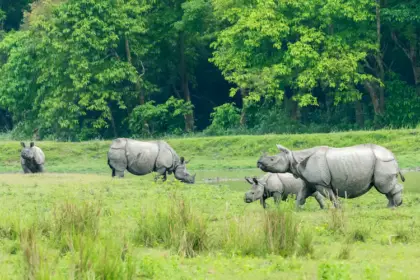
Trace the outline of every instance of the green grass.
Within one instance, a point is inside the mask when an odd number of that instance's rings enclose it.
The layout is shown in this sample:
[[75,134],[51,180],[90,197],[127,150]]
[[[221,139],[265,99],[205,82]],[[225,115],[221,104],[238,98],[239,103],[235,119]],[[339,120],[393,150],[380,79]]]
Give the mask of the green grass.
[[[279,143],[292,149],[301,149],[308,148],[318,145],[341,147],[365,143],[375,143],[390,149],[396,156],[400,164],[401,168],[416,167],[420,166],[420,130],[415,128],[410,130],[388,130],[351,132],[320,134],[278,135],[245,136],[204,137],[200,138],[187,138],[167,139],[168,143],[176,150],[178,154],[192,160],[188,168],[194,170],[212,169],[221,170],[244,168],[255,168],[256,161],[262,152],[277,153],[275,144]],[[46,155],[46,170],[52,172],[105,173],[111,172],[106,163],[106,155],[111,141],[92,141],[79,143],[61,142],[37,142],[38,146],[42,148]],[[19,159],[20,149],[19,141],[2,141],[0,145],[0,172],[21,171]]]
[[[96,141],[77,143],[55,142],[39,142],[47,157],[47,173],[30,175],[16,174],[0,174],[0,279],[256,279],[419,279],[417,265],[420,261],[420,204],[419,172],[405,172],[403,206],[393,210],[386,208],[387,198],[373,189],[362,197],[342,202],[343,210],[327,209],[323,211],[312,197],[308,199],[302,211],[294,212],[294,200],[281,203],[278,210],[271,199],[267,200],[269,209],[265,210],[256,202],[247,205],[242,199],[249,186],[242,177],[263,174],[254,165],[262,151],[276,152],[275,144],[280,143],[291,148],[300,149],[318,145],[326,145],[340,147],[363,143],[376,143],[391,149],[395,154],[402,168],[420,167],[420,129],[365,132],[295,135],[244,136],[171,139],[167,140],[179,154],[192,159],[189,169],[197,171],[198,184],[190,185],[180,184],[171,175],[167,183],[153,183],[153,174],[139,177],[128,174],[124,179],[111,179],[109,168],[106,163],[106,154],[111,141]],[[1,141],[0,146],[0,172],[20,172],[19,156],[20,150],[19,142]],[[232,178],[238,181],[203,183],[210,178]]]
[[406,173],[404,204],[395,210],[386,209],[386,198],[374,190],[357,199],[343,201],[343,210],[320,210],[315,200],[310,198],[302,211],[294,212],[294,201],[282,202],[279,209],[275,209],[272,199],[268,201],[270,210],[264,211],[258,202],[246,205],[243,201],[243,194],[250,186],[244,181],[233,188],[228,184],[207,184],[187,185],[171,180],[165,183],[154,183],[151,176],[128,176],[123,179],[111,179],[108,175],[92,174],[2,174],[0,184],[0,202],[2,214],[0,221],[0,279],[204,279],[418,279],[420,274],[416,265],[420,262],[420,207],[420,190],[417,183],[420,179],[420,173]]

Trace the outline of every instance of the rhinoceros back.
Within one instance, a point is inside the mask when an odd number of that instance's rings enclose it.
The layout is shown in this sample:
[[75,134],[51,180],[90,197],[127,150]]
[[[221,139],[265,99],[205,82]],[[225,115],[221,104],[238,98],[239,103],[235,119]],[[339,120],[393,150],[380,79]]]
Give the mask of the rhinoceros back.
[[31,148],[34,150],[34,156],[35,162],[39,165],[41,165],[45,163],[45,156],[43,152],[39,147],[35,146]]
[[127,147],[126,145],[125,153],[127,160],[127,170],[132,173],[136,175],[144,175],[150,173],[155,170],[155,165],[157,158],[159,150],[158,146],[156,142],[147,142],[132,140],[128,140]]
[[372,181],[376,162],[376,158],[370,145],[358,145],[356,146],[341,148],[330,148],[326,154],[326,158],[331,176],[331,185],[334,191],[335,192],[339,191],[339,196],[351,198],[357,197],[367,192],[370,188]]

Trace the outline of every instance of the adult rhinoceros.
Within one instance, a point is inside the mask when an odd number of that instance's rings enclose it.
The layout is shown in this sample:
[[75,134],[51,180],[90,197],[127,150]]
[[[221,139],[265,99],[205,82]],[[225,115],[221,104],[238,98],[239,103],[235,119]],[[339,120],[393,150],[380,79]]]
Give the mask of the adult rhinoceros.
[[112,143],[108,152],[108,164],[112,170],[112,176],[124,177],[124,171],[126,170],[135,175],[145,175],[155,171],[166,180],[166,173],[170,174],[173,172],[176,179],[186,183],[194,183],[195,179],[195,175],[192,176],[187,172],[186,167],[187,161],[185,161],[183,157],[180,158],[174,150],[164,141],[153,141],[147,142],[124,138],[116,138]]
[[20,158],[21,160],[21,165],[23,170],[25,174],[28,173],[40,173],[44,172],[44,170],[45,156],[43,152],[39,147],[35,146],[34,142],[31,142],[29,147],[26,146],[24,142],[21,142],[22,149]]
[[389,202],[387,207],[394,207],[402,204],[402,196],[403,186],[397,182],[397,177],[399,173],[403,182],[405,179],[401,173],[397,162],[392,152],[381,146],[373,144],[364,144],[348,147],[340,148],[336,148],[325,146],[320,146],[309,149],[297,151],[292,151],[280,145],[276,145],[280,153],[274,156],[261,156],[256,165],[265,172],[282,173],[289,172],[302,179],[306,182],[305,186],[299,193],[296,200],[297,206],[302,205],[307,197],[316,191],[326,194],[337,208],[337,195],[340,197],[355,198],[367,193],[373,185],[378,191],[386,196]]
[[[262,177],[258,179],[254,177],[254,178],[245,177],[245,179],[248,183],[252,185],[250,190],[245,193],[244,202],[249,203],[260,200],[261,205],[266,209],[266,204],[265,200],[271,197],[273,197],[276,204],[280,203],[280,199],[281,200],[285,201],[289,195],[293,194],[297,195],[301,189],[305,186],[305,182],[299,178],[295,178],[291,173],[267,173]],[[322,210],[324,207],[323,196],[318,192],[314,192],[313,195],[318,202]]]

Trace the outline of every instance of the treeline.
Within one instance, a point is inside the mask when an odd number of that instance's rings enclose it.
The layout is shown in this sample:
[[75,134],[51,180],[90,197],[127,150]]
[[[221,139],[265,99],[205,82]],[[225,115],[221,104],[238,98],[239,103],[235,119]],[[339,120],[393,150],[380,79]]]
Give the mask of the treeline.
[[1,0],[0,5],[0,130],[11,131],[15,138],[30,137],[49,139],[82,140],[120,136],[152,137],[167,134],[186,134],[200,131],[206,134],[323,132],[364,128],[401,127],[415,127],[420,121],[420,5],[418,0],[359,0],[343,1],[321,0],[306,1],[212,0]]

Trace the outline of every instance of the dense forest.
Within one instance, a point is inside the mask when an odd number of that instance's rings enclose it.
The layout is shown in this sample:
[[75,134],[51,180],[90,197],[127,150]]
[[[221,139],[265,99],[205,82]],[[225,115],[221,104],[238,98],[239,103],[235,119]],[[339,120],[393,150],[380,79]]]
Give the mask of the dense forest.
[[199,133],[207,135],[249,133],[279,133],[324,132],[341,130],[416,127],[420,121],[420,0],[312,0],[55,0],[0,0],[0,131],[10,132],[14,138],[33,137],[38,139],[81,140],[120,137],[153,137]]

